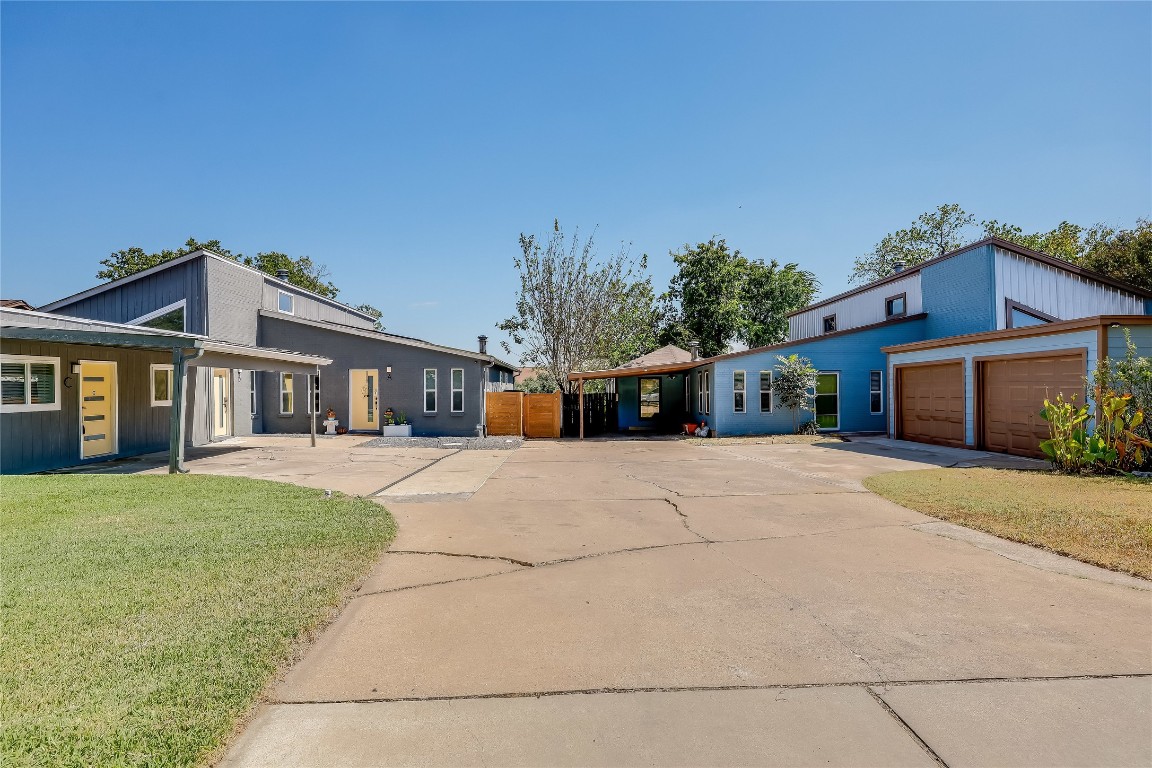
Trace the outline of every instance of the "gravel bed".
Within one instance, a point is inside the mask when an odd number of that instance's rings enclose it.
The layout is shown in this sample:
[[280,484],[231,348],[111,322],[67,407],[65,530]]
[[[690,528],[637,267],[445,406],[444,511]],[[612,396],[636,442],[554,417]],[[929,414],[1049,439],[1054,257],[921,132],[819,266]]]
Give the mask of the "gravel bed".
[[360,444],[356,447],[399,447],[404,448],[423,447],[440,448],[452,450],[514,450],[522,446],[522,439],[517,437],[404,437],[379,437]]

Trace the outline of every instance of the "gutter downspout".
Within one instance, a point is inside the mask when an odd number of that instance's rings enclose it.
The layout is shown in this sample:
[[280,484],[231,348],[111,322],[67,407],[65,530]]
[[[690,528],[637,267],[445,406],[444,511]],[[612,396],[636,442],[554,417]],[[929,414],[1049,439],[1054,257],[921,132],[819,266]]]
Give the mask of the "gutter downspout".
[[313,384],[309,391],[311,417],[310,422],[310,429],[311,447],[315,448],[317,444],[317,437],[316,422],[319,398],[317,397],[319,386],[320,367],[316,366],[315,378],[312,380]]
[[486,402],[488,375],[489,371],[494,367],[495,360],[490,357],[489,361],[481,366],[481,421],[479,426],[484,427],[479,437],[487,437]]
[[192,354],[188,354],[183,348],[172,348],[173,360],[172,402],[170,417],[169,474],[184,474],[189,471],[183,466],[186,393],[185,380],[188,361],[198,358],[204,354],[204,348],[195,348]]

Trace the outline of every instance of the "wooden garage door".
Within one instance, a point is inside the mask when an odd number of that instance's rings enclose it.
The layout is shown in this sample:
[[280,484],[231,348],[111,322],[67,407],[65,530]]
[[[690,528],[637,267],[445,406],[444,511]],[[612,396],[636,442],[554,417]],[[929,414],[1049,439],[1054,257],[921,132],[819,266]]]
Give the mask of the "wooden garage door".
[[1037,357],[1019,357],[982,361],[978,362],[981,391],[981,446],[987,450],[1026,456],[1044,457],[1038,444],[1049,436],[1048,424],[1039,415],[1046,397],[1053,399],[1061,392],[1067,400],[1074,392],[1078,403],[1083,404],[1085,393],[1085,358],[1083,353],[1065,354]]
[[963,363],[957,362],[897,368],[898,390],[898,438],[955,447],[965,446],[965,407]]

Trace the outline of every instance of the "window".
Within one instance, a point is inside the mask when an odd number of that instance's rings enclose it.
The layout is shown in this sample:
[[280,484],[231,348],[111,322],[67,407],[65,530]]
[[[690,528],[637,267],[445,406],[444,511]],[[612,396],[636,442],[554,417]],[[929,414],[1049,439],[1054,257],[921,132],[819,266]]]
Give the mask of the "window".
[[817,428],[823,430],[835,430],[839,428],[839,400],[838,393],[839,373],[818,373],[815,393],[815,420]]
[[173,365],[154,364],[150,366],[151,380],[151,403],[152,407],[161,406],[172,406],[172,393]]
[[293,295],[282,290],[278,290],[278,311],[289,314],[294,314],[294,297]]
[[698,401],[697,406],[697,411],[702,414],[705,410],[703,378],[704,374],[702,370],[697,373],[697,397]]
[[882,371],[876,370],[870,371],[870,414],[879,414],[883,413],[883,375]]
[[904,317],[907,313],[907,309],[906,292],[898,295],[890,297],[885,300],[885,312],[887,318]]
[[772,371],[761,371],[759,375],[760,409],[762,413],[772,412],[773,408],[772,403]]
[[437,369],[424,369],[424,412],[429,413],[437,411]]
[[1057,318],[1006,298],[1005,304],[1006,310],[1006,328],[1014,328],[1038,325],[1056,321]]
[[710,413],[710,372],[706,370],[703,374],[703,392],[704,412],[706,415]]
[[17,412],[59,410],[59,358],[23,356],[5,356],[0,359],[0,387],[3,412]]
[[321,414],[320,405],[321,401],[320,390],[320,374],[308,375],[310,396],[308,410],[309,415],[313,413]]
[[451,371],[451,411],[459,413],[464,411],[464,369],[460,368],[453,368]]
[[280,415],[292,415],[294,411],[294,400],[293,396],[294,392],[293,374],[289,373],[279,373],[280,389]]
[[733,409],[735,413],[746,413],[746,371],[733,371]]
[[835,332],[837,329],[837,319],[835,314],[823,317],[823,332],[826,334]]
[[250,412],[253,417],[257,415],[257,372],[254,370],[249,371],[250,379]]
[[135,325],[163,330],[182,332],[186,331],[185,312],[186,300],[181,300],[136,318],[128,322],[129,325]]
[[640,377],[639,382],[639,419],[652,419],[658,417],[660,412],[661,382],[660,377]]

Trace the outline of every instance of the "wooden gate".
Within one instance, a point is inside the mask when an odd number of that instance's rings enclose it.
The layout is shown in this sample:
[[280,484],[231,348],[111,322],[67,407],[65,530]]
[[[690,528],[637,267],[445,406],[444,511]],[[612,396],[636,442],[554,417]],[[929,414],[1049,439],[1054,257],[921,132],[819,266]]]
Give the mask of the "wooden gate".
[[523,412],[523,393],[515,391],[506,392],[486,392],[486,422],[487,434],[495,436],[521,436],[523,432],[524,417]]
[[561,434],[562,395],[559,391],[551,394],[524,394],[523,399],[523,424],[524,436],[528,438],[559,438]]
[[[618,393],[586,393],[584,395],[584,436],[593,436],[618,431]],[[580,433],[580,416],[579,395],[574,393],[563,395],[563,433],[570,437],[577,437]]]

